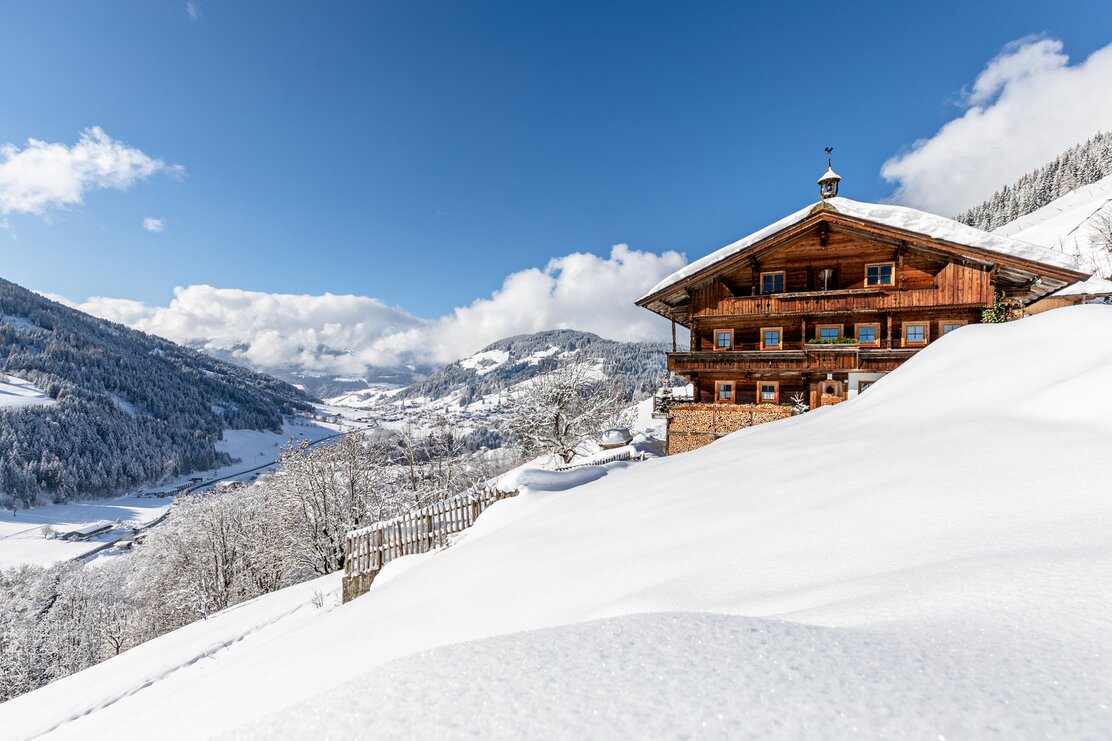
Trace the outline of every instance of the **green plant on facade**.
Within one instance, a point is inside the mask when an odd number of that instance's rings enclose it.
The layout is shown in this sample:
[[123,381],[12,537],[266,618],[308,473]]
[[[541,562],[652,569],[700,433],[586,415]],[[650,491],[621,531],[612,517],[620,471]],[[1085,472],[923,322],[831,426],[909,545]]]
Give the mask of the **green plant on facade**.
[[1020,303],[1013,299],[1006,298],[1003,292],[994,292],[994,300],[992,306],[983,310],[982,317],[982,323],[1001,323],[1018,319],[1023,317],[1023,309]]
[[807,344],[832,345],[858,344],[858,340],[856,338],[840,336],[835,338],[812,338],[807,341]]

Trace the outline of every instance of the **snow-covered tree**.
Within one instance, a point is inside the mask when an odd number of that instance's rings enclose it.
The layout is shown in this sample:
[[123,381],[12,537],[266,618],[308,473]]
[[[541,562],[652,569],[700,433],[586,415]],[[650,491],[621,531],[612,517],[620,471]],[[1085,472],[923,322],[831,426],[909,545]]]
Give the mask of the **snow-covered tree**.
[[526,452],[533,454],[552,454],[569,463],[576,454],[586,452],[586,444],[608,427],[615,424],[628,397],[620,385],[603,378],[594,365],[577,354],[573,359],[560,365],[551,372],[540,375],[525,383],[511,399],[509,427],[519,437]]

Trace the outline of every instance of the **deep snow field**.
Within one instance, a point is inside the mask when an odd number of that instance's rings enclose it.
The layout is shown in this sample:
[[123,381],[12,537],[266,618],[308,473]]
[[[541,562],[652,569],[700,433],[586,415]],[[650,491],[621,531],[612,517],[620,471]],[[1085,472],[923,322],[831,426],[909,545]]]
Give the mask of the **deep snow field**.
[[253,600],[0,706],[0,736],[65,738],[521,738],[695,737],[704,738],[1108,738],[1112,723],[1112,489],[1108,469],[1112,425],[1112,306],[1058,309],[1010,324],[967,326],[940,339],[864,394],[844,404],[736,433],[700,450],[669,458],[556,473],[516,472],[502,483],[523,493],[493,506],[449,549],[392,561],[366,596],[339,607],[338,574]]

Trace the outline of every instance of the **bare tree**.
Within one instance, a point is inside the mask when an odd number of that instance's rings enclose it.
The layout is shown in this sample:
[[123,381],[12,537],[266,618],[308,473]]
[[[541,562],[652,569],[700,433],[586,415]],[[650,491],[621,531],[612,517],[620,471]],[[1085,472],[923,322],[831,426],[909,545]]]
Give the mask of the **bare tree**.
[[520,437],[527,453],[556,455],[565,463],[570,462],[576,454],[586,452],[586,444],[606,428],[616,423],[627,399],[625,391],[619,383],[604,379],[591,362],[576,355],[571,361],[560,365],[555,370],[532,378],[510,399],[510,429]]
[[1091,229],[1089,235],[1090,246],[1108,253],[1112,253],[1112,206],[1106,206],[1093,215],[1091,222]]

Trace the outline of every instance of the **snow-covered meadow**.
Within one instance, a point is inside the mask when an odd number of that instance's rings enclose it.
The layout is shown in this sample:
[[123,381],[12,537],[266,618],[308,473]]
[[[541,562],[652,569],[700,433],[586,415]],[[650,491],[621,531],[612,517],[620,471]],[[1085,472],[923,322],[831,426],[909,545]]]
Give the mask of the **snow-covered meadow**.
[[131,736],[264,738],[479,737],[974,738],[1103,738],[1112,719],[1112,486],[1103,467],[1112,433],[1112,307],[1080,305],[1007,324],[967,326],[943,337],[862,395],[842,405],[738,432],[691,454],[563,474],[515,475],[522,495],[495,505],[452,548],[391,562],[367,595],[338,608],[336,576],[257,598],[0,706],[0,727],[14,738]]
[[0,374],[0,410],[20,409],[33,406],[50,405],[56,403],[46,393],[27,380],[6,374]]

